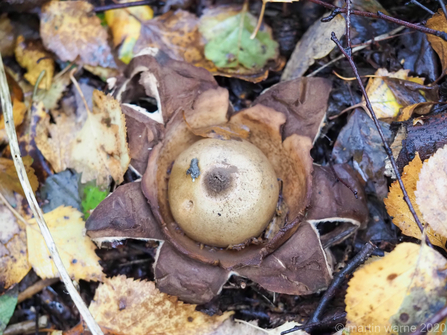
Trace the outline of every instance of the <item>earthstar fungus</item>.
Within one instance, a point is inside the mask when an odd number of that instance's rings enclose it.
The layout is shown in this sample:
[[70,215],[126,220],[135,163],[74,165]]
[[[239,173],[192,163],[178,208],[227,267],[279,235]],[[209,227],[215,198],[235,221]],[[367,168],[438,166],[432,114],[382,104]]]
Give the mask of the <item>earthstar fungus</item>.
[[[233,273],[246,277],[275,292],[298,295],[310,294],[326,289],[332,277],[329,246],[339,242],[334,236],[347,236],[366,223],[368,215],[363,187],[355,172],[346,164],[324,167],[312,164],[310,150],[324,120],[331,86],[327,80],[320,78],[300,78],[273,86],[258,97],[250,108],[235,113],[230,103],[228,91],[219,87],[209,71],[171,59],[157,49],[145,49],[131,61],[123,77],[118,79],[115,96],[122,104],[127,123],[132,166],[143,175],[141,182],[133,182],[119,187],[95,209],[86,224],[88,235],[98,242],[120,240],[129,238],[161,241],[154,266],[155,281],[160,290],[188,302],[206,303],[219,293],[223,285]],[[149,97],[157,99],[158,111],[150,114],[128,103]],[[316,228],[317,223],[326,221],[335,222],[333,232],[320,236]],[[357,198],[346,185],[358,192]]]

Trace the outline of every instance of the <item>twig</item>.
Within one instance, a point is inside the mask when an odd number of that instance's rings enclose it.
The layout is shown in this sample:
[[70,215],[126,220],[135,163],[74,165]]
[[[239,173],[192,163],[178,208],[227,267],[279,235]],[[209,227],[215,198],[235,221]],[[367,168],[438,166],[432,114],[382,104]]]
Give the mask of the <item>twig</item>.
[[[33,333],[35,329],[35,321],[31,320],[27,321],[24,321],[19,323],[13,324],[9,326],[4,330],[3,335],[17,335]],[[48,316],[44,315],[38,318],[38,322],[39,330],[41,330],[46,327],[47,327],[48,320]]]
[[[352,49],[352,54],[364,49],[371,43],[380,41],[396,36],[393,36],[406,28],[401,26],[385,34],[380,35],[363,43],[362,45],[357,46]],[[341,55],[338,57],[325,64],[313,72],[307,75],[306,77],[311,77],[315,75],[321,71],[325,68],[340,60],[345,56]]]
[[418,6],[428,12],[429,14],[434,15],[435,13],[428,8],[417,1],[415,0],[410,0],[409,2],[404,5],[406,5],[411,4],[409,3],[414,4]]
[[18,299],[17,303],[21,303],[23,301],[32,297],[36,294],[41,291],[48,286],[52,285],[58,282],[60,278],[51,278],[47,279],[41,280],[26,289],[18,295]]
[[352,51],[351,40],[351,32],[350,34],[351,28],[351,7],[352,3],[351,0],[346,0],[346,9],[347,13],[346,20],[346,35],[347,49],[349,53],[350,56]]
[[[320,300],[319,304],[314,312],[313,316],[309,319],[305,326],[300,326],[300,329],[307,329],[310,325],[314,324],[318,324],[320,318],[325,309],[335,294],[339,286],[343,283],[347,276],[351,275],[355,270],[360,265],[372,254],[376,247],[373,243],[369,242],[363,246],[361,251],[354,257],[348,263],[345,268],[344,268],[334,276],[334,278],[329,287]],[[288,330],[281,333],[281,335],[288,334],[295,331],[299,330],[297,326],[293,328]]]
[[447,316],[447,305],[440,310],[430,318],[423,323],[415,332],[411,333],[411,335],[421,335],[427,333],[428,330],[432,329],[436,329],[435,326],[444,320]]
[[[331,33],[331,38],[348,60],[354,73],[360,87],[363,95],[365,99],[366,106],[369,111],[381,138],[385,149],[390,159],[393,169],[396,173],[396,177],[402,190],[404,197],[404,199],[408,206],[410,211],[421,232],[423,232],[424,228],[418,217],[408,196],[408,194],[403,183],[393,155],[389,145],[386,140],[381,127],[373,109],[368,96],[362,82],[355,64],[351,55],[348,54],[339,41],[334,32]],[[431,244],[427,238],[427,242],[431,247]]]
[[445,17],[447,20],[447,12],[446,7],[443,0],[438,0],[439,3],[443,11]]
[[[447,33],[431,29],[418,24],[411,23],[391,17],[379,12],[377,14],[369,12],[357,10],[352,10],[349,12],[353,15],[385,20],[391,22],[398,24],[402,26],[440,37],[447,41]],[[323,22],[327,22],[333,19],[336,15],[347,12],[347,8],[341,8],[331,4],[325,2],[321,0],[306,0],[318,4],[333,11],[329,16],[322,20]]]
[[119,9],[137,6],[158,4],[162,3],[161,1],[153,0],[145,0],[141,1],[132,2],[120,3],[114,3],[109,5],[99,6],[94,8],[95,13],[96,12],[100,12],[115,9]]
[[5,121],[6,131],[9,139],[11,155],[12,155],[19,179],[31,210],[38,224],[53,261],[72,299],[88,326],[93,335],[98,335],[103,333],[91,314],[75,287],[67,271],[64,266],[55,244],[33,192],[28,178],[26,172],[20,152],[13,117],[13,112],[8,85],[1,55],[0,56],[0,91],[1,105]]

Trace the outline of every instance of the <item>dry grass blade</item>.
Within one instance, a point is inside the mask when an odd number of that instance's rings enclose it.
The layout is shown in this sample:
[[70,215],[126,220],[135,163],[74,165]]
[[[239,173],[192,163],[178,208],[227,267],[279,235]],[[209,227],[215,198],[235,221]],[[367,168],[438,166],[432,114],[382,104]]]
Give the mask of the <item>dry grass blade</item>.
[[38,204],[29,182],[20,152],[13,117],[13,112],[8,85],[1,55],[0,56],[0,95],[2,111],[5,119],[6,129],[10,144],[10,149],[19,178],[26,197],[32,212],[37,222],[53,260],[59,272],[61,279],[64,283],[69,293],[80,313],[84,319],[92,334],[98,335],[103,333],[86,306],[72,282],[70,277],[62,262],[53,239],[43,217],[43,214]]

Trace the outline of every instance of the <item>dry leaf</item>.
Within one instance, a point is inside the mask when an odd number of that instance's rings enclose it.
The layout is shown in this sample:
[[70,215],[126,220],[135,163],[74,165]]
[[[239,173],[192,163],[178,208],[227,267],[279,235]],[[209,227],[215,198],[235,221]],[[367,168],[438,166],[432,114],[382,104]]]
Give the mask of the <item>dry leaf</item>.
[[30,270],[31,266],[28,262],[25,229],[19,225],[16,218],[9,209],[0,202],[0,220],[1,224],[0,235],[0,292],[15,284],[19,283]]
[[[257,321],[252,321],[248,322],[239,320],[226,319],[218,329],[210,333],[209,335],[232,335],[236,334],[251,335],[279,335],[283,332],[300,325],[295,322],[287,322],[280,326],[276,328],[272,329],[264,329],[259,327]],[[292,333],[298,335],[308,335],[308,333],[302,330],[299,330]]]
[[6,13],[3,13],[0,18],[0,52],[3,57],[14,56],[15,40],[14,28]]
[[[103,279],[103,275],[101,267],[98,262],[99,258],[95,252],[96,247],[90,239],[84,235],[85,222],[81,219],[84,214],[71,207],[61,206],[50,212],[44,214],[44,218],[52,235],[64,265],[71,277],[76,280],[82,279],[96,281]],[[33,267],[34,271],[43,279],[50,278],[54,278],[59,276],[58,272],[51,258],[46,245],[35,220],[28,221],[30,225],[26,228],[29,257],[29,261]]]
[[399,113],[401,108],[403,107],[396,98],[392,91],[385,81],[381,77],[396,78],[411,81],[422,85],[424,80],[423,78],[413,77],[408,77],[409,70],[404,70],[402,69],[396,72],[389,73],[386,69],[381,68],[376,71],[375,76],[379,77],[370,78],[367,85],[366,90],[375,113],[378,119],[389,118],[395,118]]
[[121,276],[106,279],[97,289],[94,299],[89,308],[94,318],[99,324],[107,327],[117,333],[137,335],[165,334],[174,335],[191,335],[209,334],[221,325],[233,312],[226,312],[222,315],[211,316],[195,310],[196,305],[183,303],[175,297],[160,292],[153,282],[139,281]]
[[64,71],[64,73],[56,75],[53,80],[49,89],[47,90],[39,90],[35,98],[36,101],[41,101],[46,109],[49,110],[56,108],[64,92],[71,81],[69,75],[70,75],[69,71]]
[[[397,180],[391,185],[388,197],[384,201],[389,215],[393,218],[393,223],[400,228],[405,235],[421,239],[422,234],[411,213],[408,206],[404,200],[402,191]],[[422,166],[422,162],[417,152],[415,157],[404,169],[402,176],[402,180],[407,191],[410,200],[419,218],[422,219],[422,214],[416,201],[416,197],[415,192]],[[424,230],[432,243],[445,249],[445,245],[447,241],[447,237],[436,233],[432,228],[431,221],[430,225]],[[423,220],[423,225],[426,225]]]
[[[12,98],[13,110],[13,118],[15,127],[17,127],[22,124],[23,121],[27,110],[26,105],[15,97]],[[0,116],[0,130],[5,128],[5,123],[4,118],[2,113]]]
[[41,72],[45,70],[45,74],[40,82],[38,87],[42,89],[50,89],[51,83],[53,77],[55,64],[51,54],[45,50],[41,42],[39,41],[27,41],[27,43],[22,35],[17,38],[17,44],[15,50],[16,61],[23,67],[27,69],[27,72],[24,77],[34,86]]
[[[433,315],[444,306],[446,298],[445,286],[447,262],[443,256],[433,249],[425,245],[420,246],[412,243],[401,243],[390,253],[378,261],[365,265],[354,273],[353,277],[350,281],[345,300],[346,304],[347,318],[346,326],[349,330],[351,335],[368,333],[375,334],[383,334],[408,333],[415,330],[419,324],[426,321],[428,315]],[[408,331],[403,331],[405,325]]]
[[331,32],[335,32],[336,35],[340,37],[344,35],[346,27],[345,19],[341,15],[337,15],[335,18],[328,22],[321,22],[321,19],[315,21],[315,22],[306,32],[296,46],[287,64],[281,77],[282,81],[295,79],[302,76],[307,71],[309,67],[315,63],[315,60],[322,58],[329,54],[336,46],[331,40]]
[[[13,195],[12,191],[18,193],[25,196],[16,171],[13,160],[8,159],[0,157],[0,192],[9,200]],[[32,188],[34,192],[37,190],[39,184],[33,168],[31,167],[32,161],[30,156],[23,157],[23,162],[25,166],[26,172]]]
[[[112,32],[114,46],[116,47],[120,44],[119,57],[124,63],[128,64],[133,57],[133,48],[140,35],[141,25],[141,21],[146,21],[152,19],[154,14],[152,8],[148,6],[136,6],[123,9],[110,10],[105,12],[105,19]],[[138,0],[125,0],[119,2],[133,2]]]
[[417,203],[424,219],[432,227],[434,231],[446,238],[447,238],[447,209],[446,205],[447,193],[447,148],[446,146],[436,151],[436,153],[426,161],[422,167],[417,184],[417,189],[415,193]]
[[[440,37],[430,34],[426,34],[427,38],[431,45],[438,55],[441,61],[443,71],[447,70],[447,41]],[[433,17],[428,20],[426,24],[427,27],[438,31],[447,32],[447,22],[441,7],[438,12],[433,15]]]
[[107,41],[107,32],[101,25],[100,20],[93,11],[93,6],[89,3],[85,1],[50,1],[41,7],[41,20],[40,31],[44,46],[53,52],[63,61],[68,61],[75,62],[79,56],[82,63],[86,65],[117,68]]
[[86,121],[74,140],[71,149],[69,167],[74,168],[78,173],[82,173],[81,183],[85,183],[92,180],[96,180],[98,186],[108,186],[110,175],[118,185],[123,181],[123,176],[126,171],[130,161],[129,151],[127,143],[127,135],[125,122],[125,118],[121,110],[120,104],[110,96],[107,96],[102,92],[95,90],[93,93],[93,110],[88,115]]
[[77,132],[81,129],[81,125],[77,123],[75,115],[67,115],[59,111],[54,111],[52,114],[54,123],[50,122],[50,115],[46,113],[35,116],[40,118],[37,124],[35,142],[40,151],[56,173],[66,170],[70,163],[70,158],[71,148],[73,141],[77,136]]

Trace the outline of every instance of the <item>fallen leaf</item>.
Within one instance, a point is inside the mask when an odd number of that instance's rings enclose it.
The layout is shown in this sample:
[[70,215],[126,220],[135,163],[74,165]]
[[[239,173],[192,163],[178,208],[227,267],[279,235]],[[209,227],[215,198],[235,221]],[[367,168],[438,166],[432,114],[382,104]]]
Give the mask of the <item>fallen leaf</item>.
[[93,108],[92,112],[88,113],[87,119],[82,128],[78,133],[71,146],[70,159],[68,167],[74,168],[77,172],[82,173],[81,182],[85,183],[92,180],[96,180],[98,186],[104,187],[108,186],[110,175],[118,185],[123,181],[123,176],[126,171],[130,161],[129,151],[127,143],[127,137],[125,119],[118,102],[110,96],[107,96],[102,92],[95,90],[93,93]]
[[108,186],[110,176],[118,183],[122,182],[124,173],[127,169],[130,159],[127,146],[125,118],[117,101],[101,92],[94,90],[93,95],[93,106],[92,111],[87,113],[87,118],[82,126],[73,115],[68,116],[61,112],[53,114],[55,123],[50,123],[50,116],[46,114],[41,116],[36,129],[36,145],[55,171],[60,172],[70,167],[82,174],[81,182],[85,183],[92,180],[96,180],[99,187],[103,188]]
[[[148,6],[137,6],[124,9],[109,10],[105,12],[105,19],[112,32],[114,46],[116,47],[120,45],[119,53],[119,57],[124,63],[128,64],[133,57],[133,48],[140,35],[141,25],[141,21],[146,21],[152,19],[154,14],[152,8]],[[133,2],[138,0],[125,0],[119,2]]]
[[[446,71],[447,67],[447,41],[446,41],[440,37],[430,34],[426,34],[427,38],[431,45],[438,55],[441,61],[443,71]],[[438,31],[447,32],[447,22],[441,7],[427,22],[426,25],[427,27]]]
[[436,153],[423,164],[417,184],[417,189],[415,193],[416,197],[416,202],[418,205],[425,221],[429,223],[433,230],[447,239],[447,210],[445,205],[445,201],[447,197],[447,148],[445,145],[444,147],[436,151]]
[[321,22],[321,19],[316,20],[314,24],[307,30],[296,46],[287,64],[281,77],[281,81],[291,80],[303,76],[310,66],[314,64],[316,59],[320,59],[328,55],[336,46],[331,40],[331,32],[334,32],[340,38],[344,35],[346,28],[346,24],[345,20],[341,15],[337,15],[335,18],[328,22]]
[[40,31],[42,40],[45,47],[53,52],[63,61],[68,61],[75,62],[79,56],[82,64],[94,66],[117,68],[107,41],[107,32],[101,25],[100,20],[93,11],[93,5],[84,1],[51,1],[42,6],[40,18],[41,18]]
[[[77,280],[81,279],[95,281],[102,280],[103,276],[102,269],[98,262],[99,258],[95,253],[95,246],[91,240],[83,234],[85,224],[81,217],[84,214],[71,207],[67,207],[61,206],[48,213],[44,214],[44,218],[52,235],[63,263],[68,272],[73,279]],[[26,229],[29,258],[29,261],[33,267],[34,271],[43,279],[50,278],[55,278],[59,276],[58,272],[51,258],[46,245],[37,225],[35,219],[31,219]]]
[[[421,241],[422,234],[411,213],[406,203],[403,198],[403,194],[397,179],[391,186],[387,198],[384,200],[388,213],[392,218],[393,223],[400,228],[405,235],[417,238]],[[410,200],[419,218],[422,219],[422,214],[416,202],[416,197],[415,193],[417,183],[419,179],[419,174],[422,168],[422,162],[417,152],[415,157],[404,169],[404,171],[401,177]],[[438,234],[432,229],[431,224],[424,230],[432,243],[445,249],[445,245],[447,241],[447,237]],[[426,226],[426,222],[422,221],[422,225]]]
[[96,182],[90,182],[82,187],[81,194],[82,192],[82,200],[81,204],[85,219],[88,219],[93,209],[95,209],[108,195],[110,193],[108,189],[104,191],[100,190],[97,186],[95,186]]
[[[20,195],[25,196],[19,179],[14,164],[13,160],[8,159],[0,157],[0,191],[9,201],[9,197],[13,197],[13,192],[19,193]],[[39,184],[33,168],[31,167],[32,161],[30,156],[23,157],[23,161],[29,181],[34,192],[37,190]]]
[[0,296],[0,334],[2,334],[9,322],[14,312],[15,308],[17,304],[18,292],[18,285]]
[[277,59],[279,55],[279,50],[278,43],[272,39],[271,30],[265,23],[261,28],[253,39],[250,38],[257,24],[257,18],[250,14],[246,5],[241,9],[236,7],[224,6],[209,9],[205,9],[200,19],[199,30],[203,36],[207,41],[205,45],[205,56],[215,64],[218,69],[232,69],[248,73],[258,72],[266,65],[268,61]]
[[[375,126],[373,121],[364,111],[357,109],[352,113],[346,126],[342,128],[339,134],[332,153],[333,158],[337,164],[353,161],[353,166],[361,175],[366,182],[367,179],[374,181],[374,185],[379,198],[384,198],[388,192],[388,186],[387,181],[383,174],[385,170],[385,162],[387,155],[383,147],[383,143]],[[379,121],[386,139],[391,138],[391,133],[389,125],[383,122]]]
[[378,119],[391,118],[395,118],[399,113],[401,108],[404,107],[396,97],[392,90],[387,83],[382,77],[395,78],[411,81],[422,85],[424,80],[423,78],[413,77],[408,77],[409,70],[404,70],[402,69],[396,72],[389,73],[386,69],[381,68],[376,71],[375,77],[369,79],[366,89],[369,98],[374,111]]
[[42,89],[50,89],[51,83],[53,77],[55,64],[51,54],[45,50],[41,42],[41,41],[25,41],[24,36],[18,36],[15,51],[15,56],[18,63],[23,67],[27,69],[27,72],[24,77],[33,85],[35,85],[39,76],[42,71],[45,71],[45,75],[40,82],[38,87]]
[[160,292],[153,282],[135,280],[124,276],[108,278],[97,288],[94,299],[89,308],[98,324],[106,326],[114,332],[118,333],[135,335],[166,334],[174,335],[179,334],[185,335],[190,334],[199,335],[209,334],[218,327],[234,313],[226,312],[221,315],[210,316],[204,313],[195,310],[196,305],[183,303],[175,297]]
[[369,264],[365,265],[355,272],[353,277],[350,281],[345,300],[346,304],[347,320],[346,328],[353,334],[383,334],[408,333],[416,330],[417,326],[426,321],[428,315],[433,315],[445,305],[447,295],[445,290],[447,261],[441,254],[424,244],[420,246],[412,243],[401,243],[390,253],[381,259]]
[[71,82],[69,75],[69,71],[63,71],[63,72],[55,76],[52,81],[51,85],[49,89],[43,90],[39,90],[36,95],[35,100],[37,101],[41,101],[46,109],[49,110],[56,108],[58,103],[67,87]]
[[[264,329],[259,327],[257,321],[252,321],[248,322],[240,320],[236,320],[226,319],[219,328],[209,334],[210,335],[231,335],[235,334],[252,335],[281,335],[283,332],[300,325],[295,322],[287,322],[280,326],[276,328],[272,329]],[[292,332],[297,335],[308,335],[308,333],[302,330]]]
[[[17,99],[17,98],[13,97],[12,99],[13,109],[13,118],[15,127],[17,127],[21,125],[24,119],[27,109],[25,104]],[[5,123],[4,118],[2,113],[0,116],[0,130],[5,128]]]
[[410,119],[414,113],[416,113],[420,115],[424,115],[430,113],[432,106],[437,103],[435,102],[423,102],[419,103],[413,104],[412,105],[404,107],[401,111],[398,116],[397,121],[400,122],[406,121]]
[[47,213],[61,206],[69,206],[81,211],[81,200],[78,189],[78,184],[80,180],[80,175],[69,170],[66,170],[52,175],[47,178],[40,189],[40,197],[45,203],[41,206],[44,213]]
[[16,218],[8,208],[0,202],[0,220],[1,224],[0,237],[0,292],[20,282],[30,270],[31,266],[28,261],[25,229],[18,222]]

